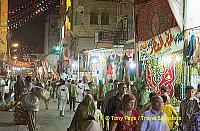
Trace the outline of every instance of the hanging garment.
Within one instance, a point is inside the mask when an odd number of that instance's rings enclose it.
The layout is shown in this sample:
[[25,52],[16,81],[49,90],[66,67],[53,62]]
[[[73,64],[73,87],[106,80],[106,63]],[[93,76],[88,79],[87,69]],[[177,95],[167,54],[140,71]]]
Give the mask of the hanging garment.
[[187,50],[189,57],[193,56],[194,52],[194,37],[195,39],[194,35],[192,35],[190,40],[189,43]]

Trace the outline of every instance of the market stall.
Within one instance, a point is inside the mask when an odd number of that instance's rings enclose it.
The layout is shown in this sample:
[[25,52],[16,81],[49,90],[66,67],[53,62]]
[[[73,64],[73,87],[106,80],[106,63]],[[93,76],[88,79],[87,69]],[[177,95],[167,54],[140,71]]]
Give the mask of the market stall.
[[93,81],[98,83],[99,80],[103,80],[104,83],[109,81],[111,79],[115,79],[119,77],[119,73],[118,73],[120,66],[119,66],[123,56],[123,50],[124,49],[120,48],[112,49],[97,49],[85,51],[83,58],[84,59],[80,59],[80,72],[81,78],[84,76],[88,75],[87,78],[89,78],[90,81]]
[[191,30],[187,30],[185,34],[185,39],[186,37],[184,44],[184,56],[186,65],[185,71],[186,69],[187,75],[185,77],[185,81],[188,85],[192,85],[195,89],[200,82],[200,30],[198,29],[193,29]]
[[[173,96],[175,92],[174,86],[178,84],[182,85],[182,72],[183,50],[183,46],[184,42],[183,39],[183,35],[178,27],[176,27],[168,30],[163,33],[148,40],[140,43],[138,48],[139,52],[139,59],[140,63],[142,66],[141,72],[140,72],[148,84],[152,89],[153,90],[159,93],[161,93],[161,87],[164,86],[168,86],[170,95]],[[178,91],[182,92],[182,88]]]

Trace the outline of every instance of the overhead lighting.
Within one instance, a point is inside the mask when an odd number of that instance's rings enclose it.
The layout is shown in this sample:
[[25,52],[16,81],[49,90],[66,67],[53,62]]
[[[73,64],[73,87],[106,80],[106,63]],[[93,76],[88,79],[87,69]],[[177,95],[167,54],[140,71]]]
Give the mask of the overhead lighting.
[[17,43],[12,44],[11,46],[16,48],[17,47],[20,45]]
[[17,59],[17,56],[13,56],[13,59]]
[[12,52],[16,52],[18,50],[16,49],[14,50],[12,50]]
[[123,48],[125,46],[123,45],[115,45],[112,47],[117,48]]
[[98,61],[98,59],[97,58],[93,58],[92,61],[92,63],[97,63]]
[[136,67],[136,63],[132,61],[131,61],[129,65],[130,70],[131,69],[134,69]]

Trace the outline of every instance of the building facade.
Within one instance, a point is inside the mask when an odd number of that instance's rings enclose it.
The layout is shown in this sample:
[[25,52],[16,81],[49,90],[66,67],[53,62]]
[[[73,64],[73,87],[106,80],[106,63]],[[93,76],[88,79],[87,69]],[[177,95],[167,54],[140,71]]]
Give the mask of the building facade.
[[0,60],[2,61],[6,61],[7,57],[6,58],[7,54],[6,56],[7,52],[7,44],[8,28],[8,1],[6,0],[0,0],[0,14],[1,12],[0,17]]
[[[109,1],[103,0],[76,0],[72,2],[72,17],[73,15],[72,22],[72,31],[74,36],[78,39],[77,44],[79,52],[80,51],[84,50],[97,48],[102,46],[97,44],[94,42],[94,38],[95,34],[100,32],[101,31],[114,31],[116,30],[117,16],[117,3],[116,1],[108,0]],[[109,44],[108,42],[104,45]]]
[[[44,53],[48,56],[54,56],[54,62],[50,62],[53,61],[47,57],[49,64],[54,71],[56,71],[60,72],[64,58],[65,58],[64,55],[65,46],[64,48],[65,42],[64,43],[65,33],[65,18],[66,14],[65,10],[66,6],[66,0],[59,0],[58,2],[57,0],[55,7],[54,6],[54,10],[51,11],[46,19],[45,27],[44,31]],[[57,65],[55,65],[55,63],[56,61]],[[58,66],[59,68],[59,69],[57,68]]]

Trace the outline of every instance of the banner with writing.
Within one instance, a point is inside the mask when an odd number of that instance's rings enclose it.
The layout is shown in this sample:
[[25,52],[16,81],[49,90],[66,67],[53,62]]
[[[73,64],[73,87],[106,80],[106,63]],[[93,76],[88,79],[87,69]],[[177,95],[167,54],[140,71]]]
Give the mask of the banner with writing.
[[169,54],[177,51],[183,49],[184,42],[183,35],[180,31],[179,27],[174,27],[176,28],[172,28],[157,36],[156,36],[149,40],[143,42],[139,42],[139,47],[136,48],[139,50],[139,57],[140,61],[142,60],[146,60],[150,58],[156,58],[160,56],[165,54]]

